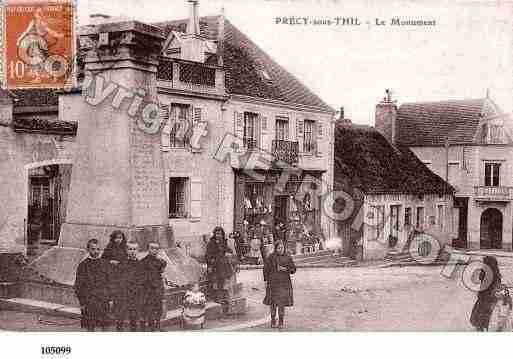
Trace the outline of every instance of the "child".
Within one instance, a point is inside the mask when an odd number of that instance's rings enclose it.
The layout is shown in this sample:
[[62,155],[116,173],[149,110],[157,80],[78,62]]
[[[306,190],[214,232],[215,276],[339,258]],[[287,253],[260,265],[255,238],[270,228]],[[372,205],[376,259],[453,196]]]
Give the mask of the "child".
[[191,289],[186,292],[183,299],[182,324],[183,328],[196,328],[198,327],[203,328],[204,323],[205,319],[206,307],[206,298],[204,294],[200,290],[199,285],[200,284],[196,283],[192,285]]
[[490,323],[489,331],[496,331],[500,332],[505,331],[512,331],[511,322],[511,312],[513,307],[512,300],[507,287],[502,284],[495,295],[497,298],[497,302],[491,316]]

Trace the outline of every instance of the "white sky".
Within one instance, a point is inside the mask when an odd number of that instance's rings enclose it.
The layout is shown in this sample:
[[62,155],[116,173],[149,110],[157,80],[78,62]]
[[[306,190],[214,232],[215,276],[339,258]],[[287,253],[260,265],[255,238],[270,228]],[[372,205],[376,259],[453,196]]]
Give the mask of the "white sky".
[[[489,87],[491,97],[506,111],[513,112],[513,1],[479,1],[375,0],[317,0],[275,1],[255,0],[200,0],[199,16],[218,14],[224,4],[226,17],[283,66],[295,75],[325,101],[336,109],[344,105],[346,116],[357,123],[374,124],[374,105],[383,97],[385,88],[391,88],[398,103],[484,97]],[[185,18],[189,15],[187,0],[79,0],[79,18],[81,23],[87,23],[89,14],[98,13],[127,17],[149,22]],[[275,17],[294,16],[324,18],[339,16],[359,18],[363,25],[354,27],[275,25]],[[437,25],[433,27],[378,27],[374,25],[376,16],[388,21],[397,16],[404,18],[436,19]]]

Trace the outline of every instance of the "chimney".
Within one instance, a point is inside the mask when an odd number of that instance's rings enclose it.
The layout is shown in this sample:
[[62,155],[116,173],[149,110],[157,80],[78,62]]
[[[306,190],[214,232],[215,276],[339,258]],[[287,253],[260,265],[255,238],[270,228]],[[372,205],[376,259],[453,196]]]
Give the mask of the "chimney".
[[199,35],[200,33],[199,23],[198,8],[198,0],[188,0],[189,4],[189,8],[190,12],[188,25],[187,26],[186,33],[189,35]]
[[344,120],[345,118],[344,107],[342,106],[341,105],[340,110],[339,120]]
[[375,126],[376,130],[382,134],[391,144],[395,144],[396,138],[396,128],[397,110],[396,101],[392,99],[392,91],[386,88],[386,94],[382,101],[376,105],[375,116]]
[[181,52],[181,58],[185,60],[204,63],[205,59],[205,43],[200,34],[198,10],[198,0],[188,0],[190,8],[190,14],[189,21],[187,25],[186,34],[182,41]]

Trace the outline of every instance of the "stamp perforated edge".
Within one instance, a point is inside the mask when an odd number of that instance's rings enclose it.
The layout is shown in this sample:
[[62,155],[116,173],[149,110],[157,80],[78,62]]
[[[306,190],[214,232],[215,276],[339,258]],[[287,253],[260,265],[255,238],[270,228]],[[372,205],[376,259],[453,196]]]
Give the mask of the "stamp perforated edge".
[[[63,86],[29,86],[19,85],[11,89],[61,89],[68,90],[77,87],[78,83],[77,78],[78,67],[77,58],[78,54],[77,43],[77,37],[79,24],[78,23],[78,0],[63,0],[70,3],[72,8],[71,33],[72,40],[71,43],[71,75]],[[5,0],[0,0],[0,56],[1,54],[0,63],[0,88],[8,89],[5,68],[6,53],[5,38]]]

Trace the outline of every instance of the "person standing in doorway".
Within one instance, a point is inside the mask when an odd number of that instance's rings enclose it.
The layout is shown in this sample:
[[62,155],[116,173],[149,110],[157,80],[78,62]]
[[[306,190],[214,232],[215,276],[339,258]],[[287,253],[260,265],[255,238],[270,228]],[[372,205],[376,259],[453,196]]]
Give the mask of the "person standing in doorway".
[[109,325],[107,319],[109,306],[108,275],[108,264],[100,256],[101,249],[97,239],[90,239],[87,244],[88,257],[81,262],[78,266],[76,274],[75,286],[75,292],[80,304],[82,317],[81,324],[87,331],[95,331],[98,327],[105,331]]
[[160,322],[163,312],[163,304],[164,290],[163,273],[167,264],[166,261],[158,256],[160,249],[159,243],[155,242],[150,242],[148,248],[148,255],[141,260],[141,264],[145,281],[143,286],[144,298],[143,306],[144,308],[143,314],[146,325],[149,331],[160,331]]
[[266,283],[266,294],[263,303],[270,306],[271,322],[271,327],[276,328],[276,312],[277,310],[279,319],[278,326],[280,330],[284,328],[285,307],[289,306],[293,306],[293,292],[292,283],[290,275],[296,273],[296,267],[291,256],[286,253],[284,245],[282,241],[276,241],[274,245],[274,252],[269,255],[265,262],[263,272],[264,280]]

